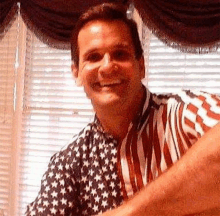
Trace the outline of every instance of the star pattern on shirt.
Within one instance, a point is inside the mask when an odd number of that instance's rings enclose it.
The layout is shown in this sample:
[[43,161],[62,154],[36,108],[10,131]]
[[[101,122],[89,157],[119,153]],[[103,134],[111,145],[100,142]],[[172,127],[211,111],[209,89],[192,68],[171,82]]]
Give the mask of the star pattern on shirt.
[[117,143],[113,138],[104,139],[103,134],[98,135],[98,130],[97,132],[94,128],[95,134],[92,144],[87,147],[89,149],[83,148],[84,152],[88,151],[93,154],[89,154],[89,165],[86,163],[83,164],[87,165],[82,167],[81,175],[81,182],[83,182],[81,192],[81,199],[84,204],[84,208],[83,215],[87,215],[89,208],[91,215],[95,215],[98,213],[103,212],[109,209],[117,206],[121,203],[122,199],[120,187],[120,183],[118,178],[116,178],[117,174]]
[[50,216],[57,215],[76,215],[78,216],[83,215],[88,216],[100,214],[121,204],[123,200],[122,196],[120,183],[117,172],[117,141],[113,139],[110,135],[105,134],[98,126],[97,122],[94,122],[82,130],[72,143],[56,154],[51,159],[48,168],[42,179],[41,189],[35,201],[28,206],[26,214],[28,216],[33,215],[40,216],[46,215]]

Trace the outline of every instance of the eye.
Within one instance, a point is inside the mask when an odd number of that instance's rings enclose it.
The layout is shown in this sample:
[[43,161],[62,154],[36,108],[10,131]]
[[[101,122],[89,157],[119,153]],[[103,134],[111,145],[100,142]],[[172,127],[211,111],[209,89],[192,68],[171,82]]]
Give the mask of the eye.
[[101,60],[102,57],[101,54],[97,53],[91,53],[86,57],[86,61],[95,62],[96,62],[100,60]]
[[130,56],[129,52],[126,50],[117,50],[115,51],[114,51],[113,55],[114,59],[123,61],[128,59]]

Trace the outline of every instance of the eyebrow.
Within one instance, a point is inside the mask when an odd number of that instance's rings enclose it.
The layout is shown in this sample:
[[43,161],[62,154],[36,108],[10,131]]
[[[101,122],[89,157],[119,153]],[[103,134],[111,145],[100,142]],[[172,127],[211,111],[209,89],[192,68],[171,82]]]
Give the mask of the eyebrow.
[[124,46],[122,47],[127,46],[128,46],[130,45],[126,42],[119,42],[121,43],[117,43],[116,46]]
[[129,44],[124,42],[120,43],[119,43],[114,46],[114,48],[119,48],[130,49],[131,48]]
[[[131,48],[128,43],[122,42],[116,44],[112,47],[114,48],[129,49]],[[93,48],[84,53],[82,57],[84,58],[91,53],[92,53],[96,51],[100,49],[97,48]]]

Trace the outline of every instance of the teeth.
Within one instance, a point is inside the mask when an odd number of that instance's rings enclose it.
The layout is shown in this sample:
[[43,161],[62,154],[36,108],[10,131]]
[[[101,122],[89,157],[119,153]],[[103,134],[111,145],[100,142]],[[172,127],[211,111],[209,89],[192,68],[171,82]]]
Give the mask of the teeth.
[[116,84],[120,84],[122,82],[120,80],[116,80],[114,81],[104,82],[100,82],[100,86],[102,87]]

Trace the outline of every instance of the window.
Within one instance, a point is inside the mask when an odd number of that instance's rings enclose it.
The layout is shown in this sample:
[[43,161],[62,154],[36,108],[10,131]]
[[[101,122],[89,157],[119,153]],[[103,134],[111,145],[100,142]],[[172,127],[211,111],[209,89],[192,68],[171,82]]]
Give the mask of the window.
[[211,53],[207,54],[187,54],[179,51],[175,49],[169,47],[156,38],[144,25],[143,27],[142,39],[144,50],[145,60],[147,64],[146,69],[147,73],[144,82],[149,88],[153,92],[161,93],[170,92],[174,92],[179,89],[183,89],[200,90],[216,94],[220,94],[220,49],[216,52]]
[[[20,17],[0,43],[3,59],[0,60],[1,67],[0,74],[0,81],[2,88],[0,88],[0,107],[1,111],[0,120],[0,126],[1,130],[0,135],[1,140],[0,145],[1,162],[0,167],[1,180],[0,185],[0,209],[4,210],[4,215],[24,215],[27,204],[34,200],[39,190],[40,183],[42,176],[45,171],[50,158],[54,153],[58,151],[93,118],[93,113],[91,103],[86,97],[82,88],[76,86],[71,73],[71,64],[70,51],[50,48],[38,40],[25,26]],[[22,38],[17,37],[18,31]]]
[[[62,146],[66,145],[73,135],[78,133],[80,129],[90,121],[93,117],[92,107],[85,95],[82,88],[76,87],[70,69],[71,64],[70,51],[53,49],[39,41],[25,26],[20,17],[16,21],[4,38],[0,42],[0,162],[0,216],[18,215],[23,215],[27,204],[34,200],[39,190],[41,177],[45,171],[50,158],[54,153],[60,150]],[[197,89],[220,94],[220,60],[219,62],[220,52],[202,55],[185,54],[168,47],[162,43],[148,31],[146,27],[143,27],[142,38],[146,63],[146,76],[144,83],[149,87],[152,92],[174,92],[178,89],[184,88],[191,89]]]
[[71,71],[71,58],[70,51],[54,49],[49,47],[41,42],[29,31],[27,33],[25,72],[23,111],[22,116],[22,130],[20,160],[19,186],[21,190],[19,192],[19,202],[21,203],[18,215],[22,215],[25,209],[27,204],[34,200],[39,190],[39,186],[42,176],[45,171],[50,158],[54,153],[60,150],[62,146],[66,145],[69,140],[83,128],[93,117],[92,107],[89,101],[84,94],[83,89],[76,86]]

